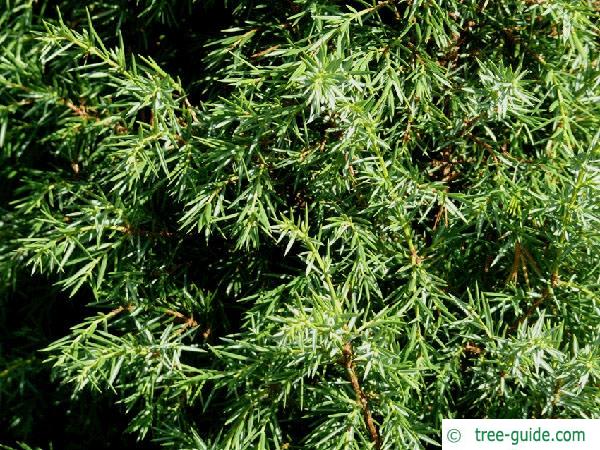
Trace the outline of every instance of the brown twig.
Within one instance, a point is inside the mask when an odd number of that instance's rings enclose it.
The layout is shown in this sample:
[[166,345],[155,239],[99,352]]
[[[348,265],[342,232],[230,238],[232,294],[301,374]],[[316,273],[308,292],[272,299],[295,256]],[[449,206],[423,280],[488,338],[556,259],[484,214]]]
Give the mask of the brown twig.
[[183,101],[184,104],[188,110],[194,122],[199,122],[195,111],[193,106],[191,104],[187,98],[184,98]]
[[367,397],[361,387],[355,369],[353,361],[353,352],[351,343],[347,342],[342,349],[343,359],[342,361],[347,373],[358,402],[362,410],[365,424],[369,432],[371,440],[377,450],[381,449],[381,443],[379,434],[374,422],[368,403]]
[[476,125],[478,121],[484,118],[484,114],[480,113],[473,117],[468,119],[464,120],[462,125],[463,125],[461,130],[457,137],[461,138],[470,132],[472,128]]
[[491,145],[474,135],[470,133],[466,135],[476,143],[484,148],[490,153],[496,164],[499,164],[499,160],[497,156],[496,155],[495,151]]
[[125,306],[120,306],[110,311],[106,316],[108,319],[108,317],[112,317],[121,313],[122,312],[126,311],[131,312],[135,309],[135,305],[127,305]]
[[512,266],[511,271],[508,276],[506,282],[508,283],[512,281],[517,282],[518,280],[518,276],[519,262],[521,258],[521,249],[519,241],[516,241],[514,248],[514,257]]
[[[549,297],[551,291],[549,287],[546,287],[543,292],[541,297],[534,302],[527,310],[524,314],[523,314],[509,327],[508,331],[509,333],[515,331],[519,325],[532,315],[535,310]],[[553,272],[551,276],[551,287],[554,288],[558,285],[559,281],[559,277],[557,272]]]
[[407,121],[407,125],[405,131],[403,135],[402,142],[403,144],[407,144],[410,140],[410,136],[412,125],[412,120],[409,116],[409,118]]
[[157,231],[146,230],[138,228],[135,228],[129,224],[124,224],[126,225],[116,226],[114,229],[123,233],[130,236],[136,236],[159,237],[171,237],[175,235],[175,233],[166,229],[161,230]]
[[173,310],[167,309],[166,311],[165,309],[165,314],[175,317],[175,318],[183,323],[183,329],[190,328],[190,327],[194,328],[194,327],[198,326],[198,324],[195,320],[192,315],[188,317],[181,313]]
[[447,209],[445,205],[440,205],[439,211],[437,213],[435,217],[433,226],[433,230],[436,230],[438,224],[443,214],[444,218],[444,223],[445,227],[448,227],[448,216]]
[[[472,20],[467,21],[459,32],[454,34],[452,41],[452,44],[442,57],[438,62],[442,66],[454,64],[457,60],[459,56],[459,52],[464,45],[465,45],[475,29],[477,29],[480,25],[481,21],[478,23]],[[477,7],[477,14],[482,15],[488,3],[488,0],[482,0]],[[456,14],[451,12],[448,14],[453,20],[458,20],[459,16]]]
[[83,119],[88,120],[92,119],[97,121],[101,120],[95,114],[89,111],[83,103],[76,105],[70,100],[62,98],[58,101],[63,104],[75,114]]
[[279,48],[280,46],[281,45],[277,44],[263,50],[255,53],[250,56],[253,59],[257,59],[267,55],[272,52]]
[[470,342],[468,342],[464,345],[463,350],[464,352],[474,356],[478,356],[482,354],[483,353],[483,349],[479,346]]

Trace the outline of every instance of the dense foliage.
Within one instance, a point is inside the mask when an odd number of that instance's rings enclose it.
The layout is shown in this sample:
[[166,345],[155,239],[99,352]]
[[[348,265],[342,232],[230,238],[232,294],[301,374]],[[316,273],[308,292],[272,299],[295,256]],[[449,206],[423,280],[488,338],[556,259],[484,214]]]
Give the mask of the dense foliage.
[[151,0],[0,0],[0,444],[50,448],[85,448],[268,449],[433,449],[443,418],[600,418],[600,33],[600,3],[590,0],[297,0],[212,2]]

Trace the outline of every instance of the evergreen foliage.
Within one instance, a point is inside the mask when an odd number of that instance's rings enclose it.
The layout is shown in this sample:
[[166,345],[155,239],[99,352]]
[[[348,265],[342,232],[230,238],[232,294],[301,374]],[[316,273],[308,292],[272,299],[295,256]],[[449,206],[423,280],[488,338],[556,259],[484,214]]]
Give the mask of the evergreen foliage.
[[[214,2],[150,0],[0,0],[0,427],[5,445],[71,448],[134,446],[119,434],[126,428],[142,448],[207,449],[434,449],[443,418],[600,418],[600,33],[600,3],[590,0],[298,0]],[[60,430],[40,432],[52,420]]]

